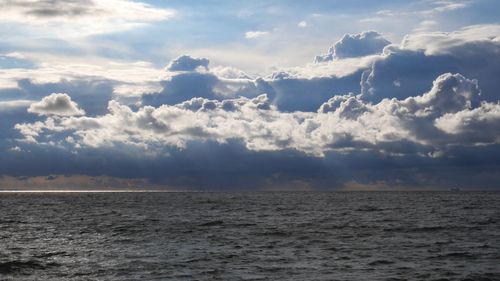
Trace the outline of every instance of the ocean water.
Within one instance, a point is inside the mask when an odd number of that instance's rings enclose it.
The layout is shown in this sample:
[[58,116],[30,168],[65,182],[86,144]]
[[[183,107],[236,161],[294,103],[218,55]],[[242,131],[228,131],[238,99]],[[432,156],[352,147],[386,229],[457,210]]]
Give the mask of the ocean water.
[[500,192],[290,192],[286,193],[24,193],[0,193],[0,280],[500,280]]

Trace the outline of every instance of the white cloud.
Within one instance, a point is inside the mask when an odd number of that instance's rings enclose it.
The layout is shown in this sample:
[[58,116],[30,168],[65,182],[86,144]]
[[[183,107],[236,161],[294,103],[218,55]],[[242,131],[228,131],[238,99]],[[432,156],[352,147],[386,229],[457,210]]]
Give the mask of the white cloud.
[[306,21],[302,21],[298,23],[298,27],[304,28],[308,26],[308,23]]
[[[446,150],[448,144],[473,145],[479,140],[460,137],[464,129],[456,125],[465,123],[454,119],[469,120],[468,115],[486,116],[488,129],[500,125],[499,104],[483,103],[480,108],[474,107],[479,95],[476,81],[469,80],[458,74],[444,74],[436,79],[429,93],[401,100],[387,98],[376,104],[371,104],[354,95],[336,96],[326,103],[316,112],[281,112],[271,104],[265,94],[252,99],[242,98],[218,101],[201,98],[196,98],[174,105],[164,105],[157,107],[145,106],[136,111],[115,101],[109,103],[108,114],[95,117],[76,117],[50,118],[42,122],[18,124],[16,128],[30,141],[36,141],[43,132],[54,136],[59,132],[74,132],[71,141],[65,144],[76,149],[80,147],[108,147],[118,145],[128,145],[151,151],[161,151],[168,147],[185,148],[190,141],[212,141],[223,143],[233,139],[241,140],[249,150],[259,151],[291,149],[322,157],[326,151],[373,150],[394,155],[404,155],[408,153],[417,153],[421,155],[439,155],[438,151]],[[498,133],[494,131],[489,141],[498,143]],[[473,130],[473,134],[482,134],[471,125],[466,130]],[[410,143],[419,148],[415,152],[413,147],[400,143]],[[490,112],[484,115],[478,114],[480,110]]]
[[249,31],[245,33],[245,38],[248,39],[254,39],[265,36],[269,34],[269,32],[265,31]]
[[420,12],[424,15],[431,15],[433,14],[447,12],[466,8],[469,4],[470,1],[454,0],[456,1],[442,0],[437,0],[439,1],[430,0],[431,4],[435,6],[431,9]]
[[478,25],[464,28],[454,32],[424,32],[407,35],[399,45],[394,44],[387,46],[379,60],[375,61],[368,71],[364,73],[361,84],[363,93],[375,100],[390,96],[399,97],[407,97],[425,90],[435,77],[441,73],[450,72],[459,72],[466,76],[478,79],[482,89],[482,99],[489,101],[498,101],[498,89],[500,85],[496,76],[500,69],[500,63],[497,58],[500,51],[500,25]]
[[115,94],[132,95],[140,94],[138,89],[143,89],[148,91],[160,88],[159,81],[163,73],[162,69],[155,68],[151,63],[143,61],[129,61],[106,59],[100,57],[90,56],[75,56],[55,55],[44,53],[23,52],[17,54],[32,62],[36,66],[33,68],[24,68],[0,69],[0,89],[17,88],[19,80],[28,79],[35,84],[56,83],[62,81],[69,81],[90,79],[115,81],[120,84],[116,86]]
[[382,35],[374,31],[368,31],[357,34],[346,34],[330,48],[327,54],[320,56],[316,56],[315,61],[318,62],[325,62],[337,59],[359,57],[381,53],[384,47],[390,44],[389,41],[382,37]]
[[36,113],[40,115],[57,116],[73,116],[84,115],[85,111],[79,108],[78,104],[71,100],[70,96],[64,93],[54,93],[50,95],[45,97],[41,101],[33,103],[28,107],[28,112],[32,113]]
[[[107,146],[117,141],[142,147],[159,146],[163,143],[181,147],[191,140],[213,140],[223,142],[234,138],[243,140],[250,150],[294,149],[318,156],[331,149],[361,148],[378,149],[380,144],[402,141],[408,141],[442,150],[444,135],[466,130],[458,127],[457,115],[444,116],[477,110],[480,100],[477,82],[457,75],[444,75],[435,80],[433,89],[420,97],[414,92],[408,92],[396,99],[388,99],[393,92],[387,92],[374,104],[368,102],[372,96],[367,92],[364,96],[348,95],[331,97],[351,90],[338,90],[342,85],[335,79],[354,77],[367,69],[366,76],[373,78],[391,71],[378,69],[394,56],[403,60],[395,62],[396,66],[407,65],[406,60],[423,59],[419,57],[396,56],[400,52],[404,54],[447,54],[455,47],[472,46],[476,43],[498,45],[499,26],[470,26],[454,33],[428,33],[409,35],[400,46],[391,45],[381,54],[342,58],[322,63],[312,63],[304,67],[282,68],[262,79],[231,67],[208,68],[208,59],[182,56],[172,61],[165,70],[155,69],[149,63],[139,62],[102,61],[90,58],[56,57],[45,57],[39,54],[19,53],[22,57],[37,62],[38,69],[10,69],[2,73],[1,77],[14,83],[19,79],[30,78],[39,83],[64,79],[92,78],[116,80],[115,93],[126,94],[139,94],[143,91],[151,92],[151,97],[160,97],[156,102],[146,103],[157,107],[143,107],[137,111],[113,101],[110,105],[108,115],[93,117],[71,117],[46,119],[50,123],[19,124],[17,128],[25,134],[26,138],[34,138],[48,126],[54,130],[67,130],[69,126],[78,133],[73,137],[75,145],[96,147],[102,144],[98,139],[100,135],[108,137]],[[143,114],[157,116],[171,116],[166,119],[151,118],[155,135],[144,124],[133,137],[120,130],[122,117],[134,119]],[[391,87],[408,88],[408,81],[403,76],[388,80]],[[316,112],[297,112],[296,104],[310,103],[314,100]],[[60,115],[72,115],[83,114],[75,103],[76,108]],[[31,112],[54,115],[58,113],[35,109],[33,104]],[[294,103],[289,108],[281,107],[285,98]],[[266,137],[257,137],[255,131],[268,132]],[[353,79],[353,83],[358,87],[360,81]],[[267,93],[268,100],[258,94]],[[190,125],[191,120],[197,120],[198,124]],[[322,87],[321,95],[314,92]],[[76,100],[89,112],[82,101]],[[164,87],[160,92],[154,85]],[[262,104],[257,107],[251,105],[256,102]],[[406,73],[395,71],[398,76]],[[415,127],[422,131],[415,133]]]
[[470,26],[454,32],[432,32],[412,34],[405,36],[401,44],[401,48],[405,50],[414,50],[412,51],[424,50],[426,55],[436,55],[449,54],[456,47],[462,46],[465,44],[490,42],[494,44],[500,44],[500,25],[477,25],[473,26]]
[[0,112],[12,110],[24,107],[27,107],[35,101],[29,100],[13,100],[11,101],[0,101]]
[[9,150],[9,151],[16,152],[20,152],[23,150],[18,146],[13,146],[15,147],[11,147]]
[[422,20],[419,25],[412,31],[417,32],[424,32],[432,30],[434,27],[438,25],[438,24],[436,21],[432,20]]
[[489,144],[500,143],[500,134],[498,133],[500,130],[500,103],[489,103],[483,102],[479,107],[471,110],[463,110],[453,113],[448,113],[435,120],[435,126],[449,134],[456,135],[462,135],[461,139],[466,138],[471,142],[482,145]]
[[76,0],[67,1],[57,0],[53,1],[45,0],[40,1],[24,0],[14,0],[0,6],[0,12],[2,15],[0,22],[12,22],[22,24],[49,36],[64,37],[74,37],[125,30],[136,27],[149,22],[167,20],[171,18],[175,15],[175,11],[168,9],[164,9],[156,8],[146,3],[123,0]]
[[383,58],[381,55],[370,55],[361,57],[341,59],[326,63],[311,63],[301,67],[282,67],[272,73],[268,78],[274,79],[280,76],[288,78],[303,79],[325,78],[330,77],[344,77],[352,74],[360,70],[369,68],[374,62]]

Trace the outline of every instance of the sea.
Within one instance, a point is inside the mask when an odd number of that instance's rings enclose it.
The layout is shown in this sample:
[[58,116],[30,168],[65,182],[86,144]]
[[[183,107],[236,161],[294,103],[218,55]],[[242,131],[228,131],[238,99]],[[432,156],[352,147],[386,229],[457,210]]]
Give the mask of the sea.
[[249,192],[245,193],[199,192],[44,193],[0,193],[0,280],[302,280],[500,280],[500,192]]

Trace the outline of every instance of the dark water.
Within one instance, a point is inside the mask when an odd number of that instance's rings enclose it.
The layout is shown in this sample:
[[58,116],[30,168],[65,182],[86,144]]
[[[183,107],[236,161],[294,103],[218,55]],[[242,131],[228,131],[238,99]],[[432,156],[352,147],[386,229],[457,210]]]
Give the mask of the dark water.
[[332,192],[328,193],[144,193],[0,194],[0,280],[500,280],[500,193],[446,192]]

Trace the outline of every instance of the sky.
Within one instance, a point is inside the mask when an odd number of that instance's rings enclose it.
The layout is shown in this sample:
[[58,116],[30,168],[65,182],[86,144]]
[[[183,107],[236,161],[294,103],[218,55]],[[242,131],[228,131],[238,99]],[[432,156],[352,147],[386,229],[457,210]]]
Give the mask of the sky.
[[105,0],[0,0],[0,189],[93,189],[233,190],[427,190],[456,188],[482,190],[500,190],[500,15],[500,2],[495,0],[382,0],[279,1]]

